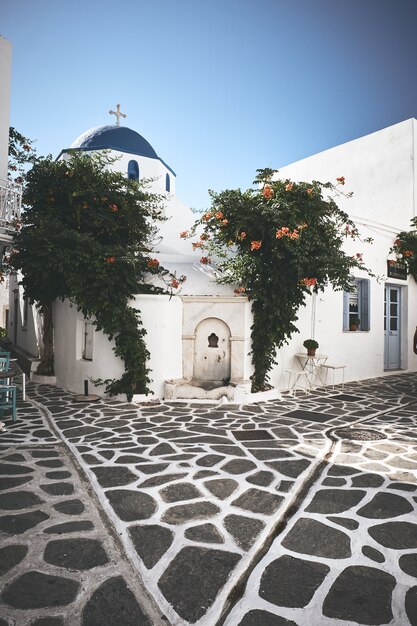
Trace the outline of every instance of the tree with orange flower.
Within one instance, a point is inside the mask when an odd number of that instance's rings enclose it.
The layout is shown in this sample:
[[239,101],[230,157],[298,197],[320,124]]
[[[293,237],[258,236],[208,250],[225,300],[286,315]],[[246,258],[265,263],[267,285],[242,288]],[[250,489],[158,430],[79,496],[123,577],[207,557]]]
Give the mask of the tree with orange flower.
[[417,217],[414,217],[411,221],[411,227],[410,231],[406,231],[400,232],[395,240],[391,250],[396,254],[398,261],[405,264],[409,272],[417,282]]
[[[346,255],[342,249],[346,236],[357,237],[359,233],[345,212],[339,209],[334,199],[338,194],[349,195],[342,192],[340,186],[346,183],[342,176],[334,183],[310,183],[279,179],[274,170],[259,170],[255,181],[256,187],[246,190],[226,190],[218,193],[210,192],[213,207],[201,217],[187,236],[202,232],[199,238],[204,244],[205,255],[201,259],[202,263],[215,263],[221,274],[220,282],[240,285],[234,292],[238,294],[245,293],[252,303],[253,319],[251,333],[253,373],[252,378],[252,392],[268,388],[269,373],[275,361],[277,351],[298,330],[296,325],[299,307],[305,305],[308,296],[323,289],[328,282],[336,289],[351,290],[350,276],[354,268],[366,269],[361,257]],[[329,193],[335,197],[327,197]]]
[[[27,183],[23,199],[25,210],[22,217],[23,227],[16,235],[9,265],[14,271],[21,271],[21,280],[26,296],[37,305],[44,319],[44,347],[38,374],[52,374],[54,370],[53,357],[53,301],[58,298],[66,298],[73,302],[85,317],[92,317],[96,329],[102,331],[115,342],[114,353],[124,361],[125,370],[120,379],[93,382],[106,384],[106,391],[111,395],[125,393],[130,399],[134,393],[148,393],[149,371],[147,364],[149,356],[145,341],[146,330],[142,326],[139,312],[130,306],[129,301],[138,293],[160,293],[176,289],[182,280],[170,275],[150,254],[161,212],[161,197],[148,192],[143,185],[107,168],[112,161],[108,156],[90,156],[73,152],[68,160],[41,159],[27,174]],[[144,280],[149,273],[156,274],[164,279],[166,288],[155,286]]]

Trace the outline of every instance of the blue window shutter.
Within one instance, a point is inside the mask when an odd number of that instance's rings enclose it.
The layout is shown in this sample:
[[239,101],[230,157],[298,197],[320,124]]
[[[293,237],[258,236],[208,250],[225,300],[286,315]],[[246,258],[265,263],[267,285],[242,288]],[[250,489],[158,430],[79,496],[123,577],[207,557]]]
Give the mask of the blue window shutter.
[[360,329],[364,331],[370,331],[369,306],[369,292],[370,280],[365,279],[360,282],[361,287],[360,296],[361,309],[360,318],[361,320]]
[[170,192],[170,177],[168,173],[166,175],[166,191],[169,192]]
[[347,292],[343,292],[343,330],[349,330],[349,293]]

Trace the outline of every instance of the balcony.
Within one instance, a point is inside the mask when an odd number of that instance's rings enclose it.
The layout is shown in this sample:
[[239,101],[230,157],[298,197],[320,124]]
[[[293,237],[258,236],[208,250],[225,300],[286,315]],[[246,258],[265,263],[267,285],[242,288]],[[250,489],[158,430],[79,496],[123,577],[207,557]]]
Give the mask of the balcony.
[[15,229],[14,222],[20,219],[21,214],[22,192],[22,185],[12,181],[0,179],[0,242],[11,242]]

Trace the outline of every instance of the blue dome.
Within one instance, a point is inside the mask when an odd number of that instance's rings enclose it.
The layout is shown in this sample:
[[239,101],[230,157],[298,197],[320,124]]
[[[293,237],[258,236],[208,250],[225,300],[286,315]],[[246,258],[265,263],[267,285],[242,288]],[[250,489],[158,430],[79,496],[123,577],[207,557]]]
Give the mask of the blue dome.
[[73,142],[70,149],[77,149],[87,151],[95,150],[110,149],[155,159],[159,159],[158,155],[148,141],[138,133],[129,128],[115,125],[109,125],[91,129],[85,132]]

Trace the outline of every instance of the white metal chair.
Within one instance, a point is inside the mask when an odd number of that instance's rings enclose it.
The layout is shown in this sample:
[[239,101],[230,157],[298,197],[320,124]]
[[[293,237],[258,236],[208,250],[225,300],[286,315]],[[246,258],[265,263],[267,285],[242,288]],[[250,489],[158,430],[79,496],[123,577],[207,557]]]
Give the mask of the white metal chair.
[[[289,375],[288,384],[288,391],[291,392],[298,388],[303,391],[307,394],[310,388],[308,375],[309,373],[305,370],[286,369],[286,373],[290,374]],[[300,384],[300,379],[304,381],[304,385]],[[294,375],[294,381],[292,384],[292,378]]]
[[323,387],[326,388],[327,382],[328,371],[331,370],[333,375],[332,376],[332,389],[336,388],[335,387],[335,374],[337,370],[342,370],[342,389],[344,388],[344,384],[345,372],[346,365],[338,364],[325,363],[320,365],[320,369],[325,371],[325,376],[321,379],[323,383]]

